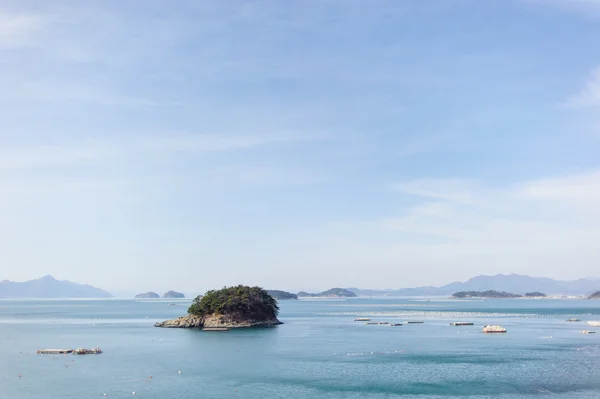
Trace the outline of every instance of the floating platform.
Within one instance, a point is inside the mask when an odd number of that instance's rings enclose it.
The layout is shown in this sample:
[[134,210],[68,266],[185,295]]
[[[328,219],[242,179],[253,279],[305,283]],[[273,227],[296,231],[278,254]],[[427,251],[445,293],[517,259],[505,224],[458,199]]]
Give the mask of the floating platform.
[[472,322],[454,322],[450,323],[450,326],[472,326],[475,324]]
[[37,354],[44,354],[61,355],[72,354],[77,355],[96,354],[100,354],[104,352],[99,348],[85,349],[87,348],[79,348],[77,349],[45,349],[37,350]]
[[424,322],[422,321],[406,321],[405,324],[424,324]]
[[377,322],[367,322],[364,324],[369,325],[378,325],[381,323]]
[[485,325],[482,331],[484,333],[506,333],[507,331],[505,328],[497,325]]
[[587,324],[593,327],[600,327],[600,321],[588,321]]
[[55,354],[53,355],[62,354],[69,354],[73,353],[74,350],[72,349],[40,349],[42,350],[37,350],[37,354]]
[[229,331],[229,328],[225,327],[205,327],[207,328],[203,328],[202,331],[222,332]]
[[566,320],[568,322],[579,322],[582,320],[575,318],[571,318]]
[[367,322],[372,320],[369,318],[355,318],[354,321],[361,322]]
[[583,330],[582,329],[581,334],[593,334],[597,333],[595,331]]
[[401,323],[394,323],[390,324],[390,326],[395,327],[399,326],[403,326],[403,324]]

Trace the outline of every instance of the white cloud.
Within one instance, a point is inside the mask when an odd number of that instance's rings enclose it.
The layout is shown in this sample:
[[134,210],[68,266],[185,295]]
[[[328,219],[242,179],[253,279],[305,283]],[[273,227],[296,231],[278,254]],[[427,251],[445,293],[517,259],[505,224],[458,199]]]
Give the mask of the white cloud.
[[120,90],[103,87],[99,84],[88,83],[79,85],[69,84],[62,82],[44,83],[25,81],[18,85],[10,92],[0,96],[0,101],[13,102],[17,101],[34,102],[59,103],[69,103],[64,105],[86,105],[90,104],[104,106],[127,107],[146,107],[176,105],[175,103],[169,103],[152,100],[147,98],[137,97],[126,94],[119,93]]
[[24,45],[28,44],[33,34],[41,30],[44,25],[44,19],[39,16],[30,14],[17,14],[4,12],[0,10],[0,46],[6,46],[8,47]]
[[[394,188],[405,194],[420,196],[423,201],[420,205],[408,208],[404,214],[381,221],[382,228],[400,233],[398,244],[388,249],[398,257],[398,261],[431,264],[432,255],[449,266],[454,265],[469,273],[505,271],[520,271],[547,275],[546,270],[565,270],[555,273],[556,277],[573,277],[590,274],[600,260],[600,251],[597,244],[600,234],[600,169],[571,176],[541,179],[493,189],[462,180],[422,180],[395,184]],[[403,242],[408,238],[419,237],[418,242]]]
[[183,152],[198,152],[219,151],[238,150],[254,148],[272,144],[320,140],[327,137],[327,133],[299,132],[279,132],[277,133],[249,134],[198,134],[178,133],[170,135],[163,135],[158,137],[146,138],[140,141],[140,146],[150,149]]
[[585,204],[599,206],[600,202],[600,171],[592,171],[580,174],[564,177],[560,177],[549,179],[544,179],[526,183],[515,190],[516,198],[523,198],[533,200],[559,202],[574,206],[579,206]]
[[600,107],[600,65],[591,74],[583,88],[580,92],[572,96],[565,101],[565,106],[574,108],[593,107]]
[[92,163],[99,164],[111,163],[121,160],[142,160],[163,159],[163,157],[176,157],[184,153],[197,153],[220,152],[249,150],[271,145],[306,142],[321,140],[327,137],[327,133],[299,132],[284,132],[255,134],[209,133],[187,133],[175,132],[151,136],[149,135],[128,137],[120,136],[82,140],[77,143],[20,147],[6,147],[0,149],[0,171],[21,170],[54,167],[69,167]]

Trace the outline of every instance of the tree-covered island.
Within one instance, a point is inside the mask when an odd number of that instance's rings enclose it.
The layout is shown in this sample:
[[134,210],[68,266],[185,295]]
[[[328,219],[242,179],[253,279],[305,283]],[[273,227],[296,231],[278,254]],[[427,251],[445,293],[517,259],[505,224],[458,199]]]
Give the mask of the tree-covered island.
[[259,287],[251,287],[239,285],[218,290],[210,290],[203,296],[196,297],[188,310],[188,315],[172,320],[156,323],[155,327],[178,328],[241,328],[270,326],[282,324],[277,318],[279,310],[276,299],[269,295],[267,291]]

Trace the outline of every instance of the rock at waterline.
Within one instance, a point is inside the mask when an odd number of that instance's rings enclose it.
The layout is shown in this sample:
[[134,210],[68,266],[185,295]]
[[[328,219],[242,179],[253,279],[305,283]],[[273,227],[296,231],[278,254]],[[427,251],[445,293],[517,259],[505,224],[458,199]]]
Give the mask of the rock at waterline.
[[154,327],[171,328],[239,328],[262,327],[274,326],[284,324],[276,318],[265,320],[254,320],[250,319],[240,320],[234,320],[230,317],[223,315],[212,315],[201,317],[193,315],[188,315],[179,318],[156,323]]

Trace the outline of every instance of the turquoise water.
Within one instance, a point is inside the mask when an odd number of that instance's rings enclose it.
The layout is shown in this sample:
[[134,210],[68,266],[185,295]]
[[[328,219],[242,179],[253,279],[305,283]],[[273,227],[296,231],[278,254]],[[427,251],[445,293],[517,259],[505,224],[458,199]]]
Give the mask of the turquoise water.
[[[209,333],[197,331],[153,328],[154,322],[183,315],[189,302],[174,302],[120,300],[20,301],[0,300],[0,399],[75,398],[132,398],[134,390],[137,398],[360,398],[535,398],[547,396],[565,398],[600,398],[600,334],[582,335],[579,330],[593,328],[580,323],[566,323],[566,318],[577,317],[583,320],[600,320],[599,301],[569,300],[509,300],[459,301],[393,298],[387,299],[351,299],[343,301],[284,301],[280,303],[282,326],[268,329]],[[105,351],[102,355],[78,356],[35,355],[36,348],[99,347]],[[360,316],[392,322],[421,320],[426,323],[392,327],[381,325],[368,326],[352,320]],[[501,324],[509,330],[504,335],[485,335],[480,332],[483,324]],[[474,321],[476,326],[449,327],[450,321]]]

